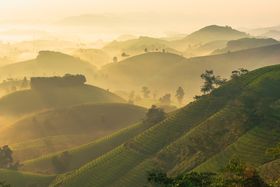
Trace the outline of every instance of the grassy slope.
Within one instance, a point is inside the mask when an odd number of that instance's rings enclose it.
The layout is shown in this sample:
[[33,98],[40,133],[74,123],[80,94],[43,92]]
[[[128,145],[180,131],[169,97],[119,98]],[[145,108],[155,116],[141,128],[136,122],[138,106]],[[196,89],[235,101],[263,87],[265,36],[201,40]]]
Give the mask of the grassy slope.
[[[145,131],[126,143],[120,146],[77,170],[67,175],[62,176],[53,183],[56,184],[63,182],[65,186],[76,186],[81,183],[84,186],[91,186],[94,182],[95,186],[107,186],[117,179],[121,177],[147,158],[153,155],[169,143],[179,137],[186,131],[210,116],[222,107],[225,104],[214,98],[210,99],[206,98],[191,104],[176,113],[164,121],[153,127]],[[104,168],[110,168],[110,172],[109,172]]]
[[[72,160],[69,170],[75,169],[100,156],[120,145],[126,141],[132,138],[143,131],[150,126],[142,123],[137,123],[114,133],[110,135],[97,140],[87,144],[73,148],[68,150],[71,156]],[[36,171],[44,172],[49,173],[53,173],[54,169],[51,161],[52,157],[61,153],[56,153],[52,154],[24,162],[23,170]]]
[[[280,66],[274,66],[265,68],[252,72],[242,78],[242,81],[232,82],[214,92],[209,96],[189,105],[164,121],[140,134],[133,139],[75,171],[61,176],[54,181],[53,185],[58,184],[64,184],[61,186],[74,186],[79,184],[85,186],[142,186],[146,180],[145,171],[152,166],[160,166],[174,173],[192,169],[220,151],[226,148],[244,134],[254,128],[257,124],[252,123],[244,112],[242,107],[238,107],[244,96],[254,90],[261,96],[276,98],[280,96],[271,95],[267,90],[277,88],[277,84],[280,79]],[[270,84],[266,84],[262,81],[268,78],[276,79]],[[110,167],[110,172],[106,169]]]
[[[1,134],[0,142],[8,144],[17,143],[22,143],[14,147],[25,146],[20,148],[19,153],[15,148],[15,154],[20,161],[27,159],[33,158],[40,155],[64,149],[71,146],[89,142],[89,140],[95,140],[100,137],[104,136],[138,121],[144,118],[146,110],[144,108],[128,104],[112,103],[106,104],[97,104],[83,105],[66,108],[47,111],[30,116],[23,119],[14,124],[2,129]],[[71,138],[76,138],[78,139],[71,140]],[[62,142],[65,146],[58,143]]]
[[8,170],[0,169],[0,181],[4,181],[8,184],[9,184],[13,187],[27,187],[34,186],[47,187],[50,183],[53,180],[54,176],[41,175],[37,174],[27,173],[10,170]]
[[[31,90],[18,91],[0,98],[0,113],[3,114],[19,115],[29,113],[35,112],[49,108],[58,107],[62,107],[81,104],[88,103],[105,103],[120,102],[124,102],[124,100],[114,94],[97,87],[88,85],[81,86],[65,87],[55,88],[50,90],[44,91],[29,89]],[[30,104],[26,105],[27,101]]]

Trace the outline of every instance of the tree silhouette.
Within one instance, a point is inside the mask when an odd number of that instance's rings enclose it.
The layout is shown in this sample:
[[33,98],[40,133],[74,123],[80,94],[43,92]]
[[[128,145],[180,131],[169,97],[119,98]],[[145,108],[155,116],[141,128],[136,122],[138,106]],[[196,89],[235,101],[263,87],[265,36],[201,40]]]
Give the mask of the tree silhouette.
[[176,92],[176,97],[178,101],[179,104],[181,105],[184,98],[185,93],[183,88],[181,86],[179,87],[178,88]]

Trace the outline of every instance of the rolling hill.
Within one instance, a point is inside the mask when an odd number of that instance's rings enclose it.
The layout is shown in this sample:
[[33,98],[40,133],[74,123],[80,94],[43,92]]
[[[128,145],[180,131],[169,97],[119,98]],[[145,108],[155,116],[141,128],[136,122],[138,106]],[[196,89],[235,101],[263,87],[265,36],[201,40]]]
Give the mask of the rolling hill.
[[[0,113],[3,115],[21,115],[40,111],[52,108],[63,107],[82,104],[89,103],[105,103],[120,102],[124,102],[124,100],[114,94],[100,88],[94,86],[88,85],[73,85],[75,86],[54,87],[50,89],[43,90],[37,89],[31,89],[19,91],[10,94],[0,98]],[[25,103],[28,102],[28,105]]]
[[141,86],[147,86],[152,92],[157,91],[162,95],[166,93],[174,93],[179,86],[182,86],[187,92],[186,96],[188,101],[192,100],[192,96],[199,94],[200,86],[202,83],[200,76],[206,69],[210,69],[214,70],[214,73],[223,77],[228,78],[233,70],[240,68],[245,68],[251,70],[269,65],[278,64],[280,59],[280,45],[274,45],[257,48],[244,50],[225,54],[191,58],[187,59],[181,56],[175,55],[177,54],[154,52],[148,53],[132,57],[118,63],[109,64],[103,67],[100,71],[100,76],[96,81],[96,85],[103,86],[105,85],[112,90],[141,90]]
[[207,43],[217,41],[225,41],[234,40],[247,37],[249,36],[247,33],[241,32],[232,28],[228,26],[227,26],[210,25],[192,33],[184,38],[176,41],[171,42],[171,46],[172,46],[176,49],[184,52],[194,48],[197,48]]
[[224,53],[237,51],[247,49],[261,47],[266,46],[279,44],[280,43],[276,40],[271,38],[241,38],[243,39],[234,40],[227,42],[227,46],[226,47],[222,49],[218,49],[213,52],[213,54],[220,54]]
[[173,49],[169,46],[169,42],[164,40],[150,37],[142,36],[140,38],[123,41],[114,41],[106,45],[103,49],[105,51],[113,56],[117,56],[117,57],[121,58],[121,54],[124,52],[130,56],[137,55],[144,53],[145,47],[149,51],[161,51],[164,49],[169,52],[180,54],[180,52]]
[[126,186],[142,186],[146,184],[146,172],[153,168],[160,168],[166,171],[171,175],[179,173],[191,171],[195,168],[203,167],[205,165],[213,166],[218,162],[212,162],[213,158],[219,158],[221,155],[224,160],[230,159],[234,153],[230,150],[237,150],[238,155],[250,163],[259,166],[272,159],[261,152],[267,148],[272,147],[280,141],[280,128],[279,130],[280,114],[279,106],[280,92],[279,86],[280,80],[280,65],[275,65],[256,70],[238,78],[230,81],[210,94],[202,97],[183,108],[178,110],[161,122],[153,126],[112,150],[95,159],[76,170],[59,176],[54,180],[50,186],[63,186],[67,187],[74,186]]
[[92,141],[104,136],[111,134],[111,133],[143,119],[145,115],[146,109],[134,105],[115,103],[110,103],[106,104],[93,104],[81,105],[70,107],[52,110],[35,114],[24,118],[11,125],[5,127],[0,130],[1,135],[0,142],[1,145],[8,144],[14,149],[15,158],[22,161],[28,159],[40,156],[49,153],[58,151]]
[[0,169],[0,178],[1,182],[4,181],[7,183],[5,184],[9,184],[13,187],[28,187],[33,186],[48,187],[48,186],[51,182],[53,180],[54,176],[43,175],[30,173],[21,172],[10,170]]
[[[112,134],[99,139],[90,143],[75,147],[67,150],[72,160],[70,165],[66,170],[71,170],[76,169],[81,166],[94,159],[95,159],[125,142],[132,138],[138,134],[139,134],[151,126],[150,124],[146,124],[141,122],[142,123],[138,123],[131,125]],[[23,164],[22,170],[44,173],[56,173],[55,169],[52,163],[52,158],[61,154],[61,152],[51,154],[33,159],[25,161]]]
[[47,51],[41,51],[35,59],[27,61],[17,63],[4,66],[0,68],[1,78],[8,78],[12,76],[14,78],[19,78],[35,76],[40,76],[45,75],[43,76],[63,75],[67,73],[74,74],[82,74],[86,75],[90,80],[97,69],[94,66],[85,61],[79,59],[59,52]]

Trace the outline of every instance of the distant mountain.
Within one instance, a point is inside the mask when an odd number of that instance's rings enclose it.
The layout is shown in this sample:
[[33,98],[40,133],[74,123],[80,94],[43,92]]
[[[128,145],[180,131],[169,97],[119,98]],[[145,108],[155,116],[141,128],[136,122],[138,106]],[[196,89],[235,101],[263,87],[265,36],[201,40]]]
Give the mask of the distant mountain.
[[105,85],[112,90],[140,90],[142,86],[147,86],[152,91],[156,90],[160,93],[173,93],[180,85],[189,92],[186,96],[188,100],[192,100],[192,96],[198,94],[202,83],[200,76],[206,69],[210,69],[214,70],[215,74],[220,75],[223,77],[228,78],[233,70],[240,68],[246,68],[250,70],[262,67],[268,65],[279,64],[280,58],[280,45],[274,45],[272,46],[268,46],[257,48],[244,50],[225,54],[208,56],[191,58],[187,59],[181,56],[175,54],[158,52],[148,53],[132,57],[118,63],[112,63],[105,66],[99,71],[100,75],[96,80],[96,84],[100,86]]
[[242,160],[255,166],[263,166],[263,164],[270,162],[272,158],[266,154],[266,149],[280,142],[280,130],[279,126],[280,118],[280,110],[279,106],[280,92],[280,65],[272,66],[258,69],[228,82],[208,95],[204,96],[173,113],[164,120],[158,123],[113,149],[77,169],[58,176],[49,186],[73,187],[81,185],[86,187],[121,186],[130,186],[139,187],[147,185],[147,172],[155,168],[164,170],[170,175],[175,175],[186,172],[197,171],[215,172],[221,168],[235,155]]
[[192,33],[182,39],[170,42],[170,46],[175,49],[180,51],[187,57],[191,57],[208,55],[215,50],[221,48],[225,47],[227,41],[232,40],[234,40],[247,37],[249,36],[248,34],[234,29],[228,26],[227,26],[210,25]]
[[279,44],[280,42],[277,41],[277,40],[270,38],[241,38],[243,39],[234,40],[227,42],[227,46],[226,47],[222,49],[218,49],[213,52],[213,54],[220,54],[224,53],[231,52],[248,49],[252,48],[256,48],[266,46]]
[[35,76],[44,76],[63,75],[68,73],[73,74],[84,74],[90,80],[96,71],[96,67],[87,62],[74,57],[69,55],[58,52],[48,51],[41,51],[35,59],[27,61],[12,64],[0,67],[1,78],[8,78],[12,76],[14,78],[22,78],[26,76],[28,77]]

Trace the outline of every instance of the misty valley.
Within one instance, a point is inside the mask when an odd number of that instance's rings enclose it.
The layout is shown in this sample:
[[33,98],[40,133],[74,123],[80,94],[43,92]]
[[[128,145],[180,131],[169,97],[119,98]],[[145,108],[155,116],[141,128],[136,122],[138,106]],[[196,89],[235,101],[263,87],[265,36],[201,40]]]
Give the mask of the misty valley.
[[[261,27],[253,29],[209,24],[189,32],[176,32],[160,36],[153,34],[155,25],[163,29],[162,23],[172,22],[173,17],[151,18],[151,23],[146,25],[137,13],[131,15],[131,19],[123,15],[118,17],[91,15],[68,17],[43,31],[35,24],[31,30],[21,29],[25,24],[17,21],[18,29],[0,31],[0,187],[280,187],[280,26]],[[99,38],[93,41],[90,36],[99,34],[107,35],[106,30],[114,30],[114,26],[121,33],[117,37]],[[81,31],[79,39],[67,39],[68,35],[73,28]],[[139,28],[151,30],[151,34],[140,34],[123,28]],[[57,34],[59,26],[67,31],[64,36]],[[35,38],[22,39],[26,34]],[[91,24],[96,27],[86,30]]]

